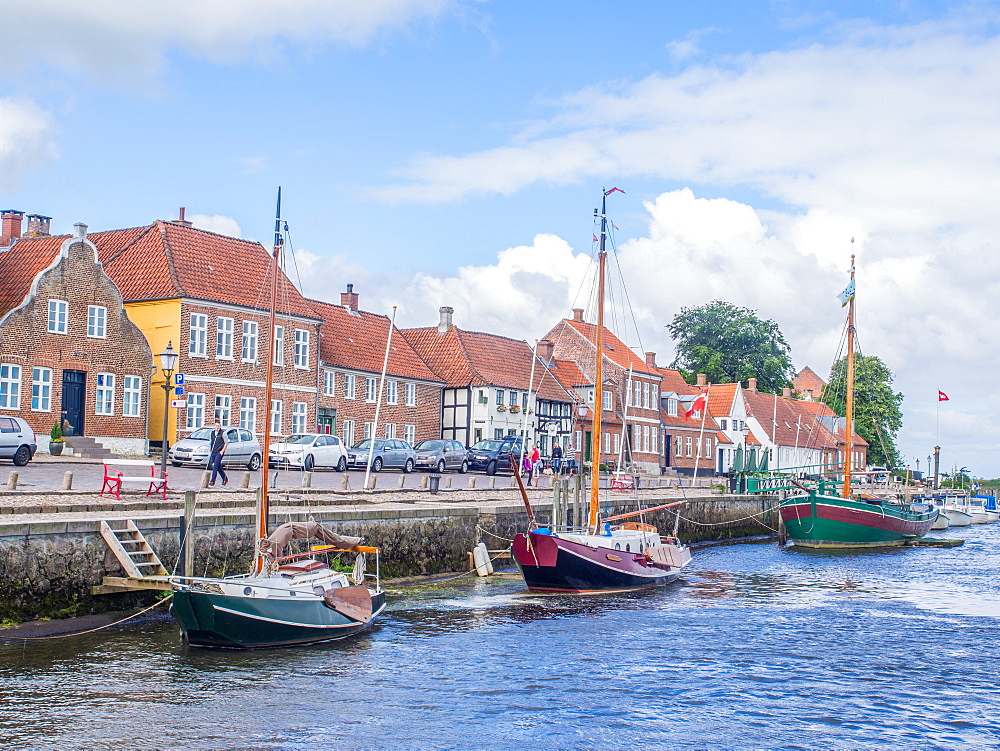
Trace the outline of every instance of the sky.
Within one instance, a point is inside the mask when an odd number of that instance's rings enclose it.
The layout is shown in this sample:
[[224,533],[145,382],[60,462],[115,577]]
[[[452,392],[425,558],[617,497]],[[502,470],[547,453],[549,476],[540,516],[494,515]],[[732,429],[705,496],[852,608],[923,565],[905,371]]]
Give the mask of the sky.
[[989,385],[1000,364],[998,313],[1000,210],[1000,8],[995,2],[773,0],[769,2],[640,0],[624,3],[508,0],[146,0],[5,0],[5,53],[0,64],[0,185],[4,207],[51,216],[53,233],[70,232],[75,221],[99,231],[176,218],[182,205],[197,227],[270,243],[278,185],[296,262],[289,272],[311,297],[335,301],[350,282],[368,311],[396,314],[400,327],[436,325],[439,305],[453,306],[458,326],[534,341],[575,306],[591,308],[586,279],[593,255],[594,209],[612,185],[613,256],[635,323],[625,342],[669,365],[674,345],[664,327],[679,310],[722,299],[776,321],[789,343],[796,369],[807,365],[825,378],[836,356],[844,319],[836,294],[846,286],[851,253],[856,254],[858,329],[862,353],[883,358],[905,398],[898,445],[906,464],[924,469],[935,444],[942,446],[942,470],[965,466],[976,476],[1000,477],[1000,395]]

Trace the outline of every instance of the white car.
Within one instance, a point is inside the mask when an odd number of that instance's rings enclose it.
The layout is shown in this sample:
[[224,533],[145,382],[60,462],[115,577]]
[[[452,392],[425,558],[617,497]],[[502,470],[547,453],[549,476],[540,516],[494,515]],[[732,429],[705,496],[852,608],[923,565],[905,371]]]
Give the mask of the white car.
[[269,463],[275,466],[285,464],[290,467],[299,468],[310,471],[317,467],[328,467],[342,472],[347,470],[347,457],[345,448],[339,436],[307,432],[306,434],[293,434],[269,446]]
[[19,417],[0,417],[0,458],[9,459],[17,466],[24,466],[32,459],[37,448],[37,440],[34,432],[25,420]]

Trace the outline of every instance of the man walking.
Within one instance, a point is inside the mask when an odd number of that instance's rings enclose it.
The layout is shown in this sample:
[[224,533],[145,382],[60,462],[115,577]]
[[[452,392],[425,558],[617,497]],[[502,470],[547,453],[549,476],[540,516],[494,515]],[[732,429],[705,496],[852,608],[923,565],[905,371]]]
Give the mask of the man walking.
[[553,474],[557,476],[561,474],[562,466],[562,459],[563,453],[559,443],[554,441],[552,446],[551,453]]
[[228,445],[228,440],[219,422],[216,422],[210,440],[210,457],[208,467],[212,472],[209,484],[210,487],[214,486],[216,481],[217,476],[221,476],[223,486],[228,485],[228,478],[226,473],[223,468],[223,457]]

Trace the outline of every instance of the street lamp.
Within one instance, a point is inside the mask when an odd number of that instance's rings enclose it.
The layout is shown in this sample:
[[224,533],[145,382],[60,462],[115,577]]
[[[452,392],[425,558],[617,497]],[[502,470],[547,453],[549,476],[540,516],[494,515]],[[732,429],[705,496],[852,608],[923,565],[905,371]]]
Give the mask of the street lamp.
[[167,348],[159,354],[161,369],[166,379],[162,385],[164,392],[164,401],[161,458],[161,470],[165,475],[167,462],[167,445],[168,415],[170,392],[172,388],[172,379],[177,363],[179,355],[172,347],[172,341],[168,341]]

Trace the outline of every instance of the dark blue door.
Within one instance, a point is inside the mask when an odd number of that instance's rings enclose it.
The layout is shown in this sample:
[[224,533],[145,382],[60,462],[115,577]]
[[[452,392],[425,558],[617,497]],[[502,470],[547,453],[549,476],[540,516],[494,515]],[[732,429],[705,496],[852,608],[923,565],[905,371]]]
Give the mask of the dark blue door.
[[84,412],[86,385],[86,371],[64,370],[63,374],[61,407],[62,413],[62,425],[64,436],[84,436]]

